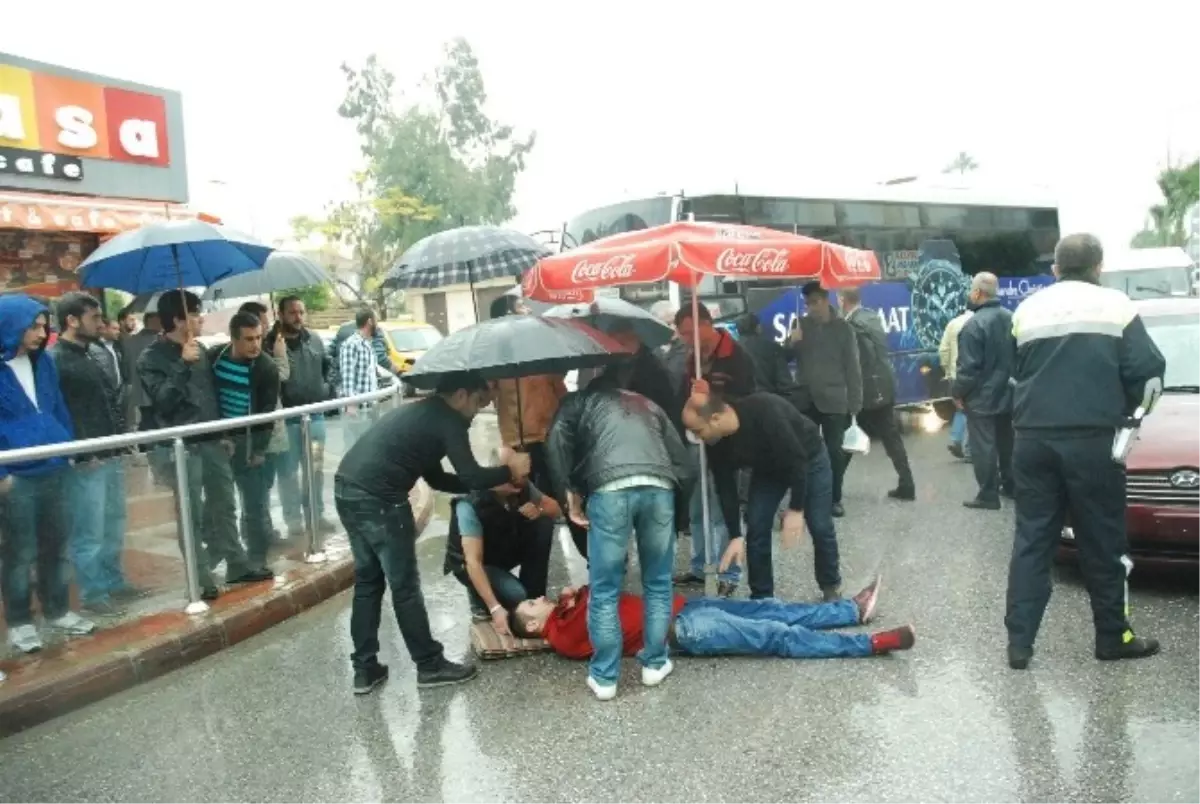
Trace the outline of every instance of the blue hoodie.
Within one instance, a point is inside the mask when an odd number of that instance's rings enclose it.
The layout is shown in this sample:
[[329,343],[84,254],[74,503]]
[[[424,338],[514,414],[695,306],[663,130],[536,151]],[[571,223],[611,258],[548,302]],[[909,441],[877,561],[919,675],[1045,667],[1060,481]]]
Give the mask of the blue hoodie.
[[[58,373],[52,358],[42,350],[29,354],[33,365],[38,406],[33,405],[8,363],[16,354],[26,330],[33,325],[39,314],[50,315],[46,307],[25,295],[15,294],[0,297],[0,421],[0,451],[72,441],[74,437],[71,419],[61,392]],[[67,465],[67,458],[58,457],[23,463],[0,465],[0,480],[11,473],[18,476],[41,476],[62,469]]]

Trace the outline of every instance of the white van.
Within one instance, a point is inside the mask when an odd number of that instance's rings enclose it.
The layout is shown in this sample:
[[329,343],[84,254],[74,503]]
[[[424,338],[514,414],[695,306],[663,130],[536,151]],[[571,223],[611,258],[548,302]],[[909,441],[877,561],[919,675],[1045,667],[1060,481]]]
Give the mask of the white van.
[[1105,254],[1104,268],[1099,281],[1104,286],[1120,289],[1134,300],[1145,299],[1196,296],[1194,277],[1195,266],[1187,253],[1180,247],[1158,247],[1127,250]]

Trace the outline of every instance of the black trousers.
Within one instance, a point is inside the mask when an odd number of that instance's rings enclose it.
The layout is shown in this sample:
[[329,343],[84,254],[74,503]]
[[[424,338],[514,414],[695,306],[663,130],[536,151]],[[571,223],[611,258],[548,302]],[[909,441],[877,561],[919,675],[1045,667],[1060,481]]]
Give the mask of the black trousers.
[[977,496],[978,501],[998,503],[1001,489],[1012,492],[1013,486],[1012,464],[1013,460],[1013,434],[1011,414],[991,415],[978,414],[968,411],[968,429],[972,455],[972,462],[979,489]]
[[1020,437],[1015,442],[1013,467],[1016,484],[1016,528],[1009,573],[1005,622],[1011,645],[1032,647],[1052,590],[1052,562],[1068,513],[1079,552],[1079,564],[1091,601],[1097,646],[1118,646],[1129,629],[1126,579],[1129,563],[1125,521],[1126,497],[1124,468],[1111,460],[1112,435],[1072,438]]
[[355,669],[363,669],[377,662],[382,603],[387,586],[391,586],[393,611],[410,656],[419,669],[436,669],[443,661],[443,646],[433,637],[420,585],[415,547],[417,534],[411,506],[407,503],[393,504],[362,491],[338,479],[335,486],[335,502],[339,517],[346,529],[354,560],[354,592],[350,625],[353,648],[351,659]]
[[[914,482],[906,450],[896,421],[893,407],[890,405],[869,410],[861,411],[857,417],[858,424],[871,440],[881,443],[893,465],[899,479],[898,485],[900,489],[909,490],[914,489]],[[853,455],[845,453],[845,466],[848,467]]]
[[[523,448],[531,457],[531,466],[530,481],[545,494],[551,494],[553,489],[545,453],[545,444],[540,443],[526,443]],[[579,526],[566,517],[567,525],[573,542],[581,556],[586,559],[588,554],[587,543],[587,529]],[[562,499],[561,503],[565,514],[566,510],[566,501]]]
[[842,499],[843,480],[847,464],[846,454],[842,448],[845,431],[849,428],[851,416],[847,414],[827,413],[811,408],[803,413],[820,427],[821,433],[827,449],[833,476],[833,504],[839,504]]

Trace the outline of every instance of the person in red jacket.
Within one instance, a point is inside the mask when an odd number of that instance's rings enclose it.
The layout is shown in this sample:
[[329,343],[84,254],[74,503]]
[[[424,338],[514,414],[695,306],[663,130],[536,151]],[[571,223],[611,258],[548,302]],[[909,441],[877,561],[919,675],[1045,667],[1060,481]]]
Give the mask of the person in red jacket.
[[[911,624],[873,633],[844,633],[827,630],[866,624],[873,618],[880,589],[879,577],[854,597],[815,604],[765,599],[686,598],[675,594],[669,640],[679,653],[696,656],[745,655],[803,658],[863,657],[912,648],[916,634]],[[587,659],[593,654],[587,627],[589,589],[585,586],[578,589],[564,588],[556,605],[545,597],[520,602],[510,615],[510,629],[514,635],[530,638],[544,638],[558,655],[574,659]],[[642,598],[622,592],[618,606],[623,638],[623,654],[630,657],[642,648]],[[600,700],[610,700],[616,693],[616,685],[593,689]]]

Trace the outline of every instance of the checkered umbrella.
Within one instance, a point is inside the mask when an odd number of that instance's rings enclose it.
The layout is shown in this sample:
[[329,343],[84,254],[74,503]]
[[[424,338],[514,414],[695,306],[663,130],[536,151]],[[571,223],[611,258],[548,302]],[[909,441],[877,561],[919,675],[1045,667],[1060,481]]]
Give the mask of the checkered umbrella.
[[432,289],[455,284],[469,284],[502,277],[518,278],[541,259],[553,252],[529,236],[512,230],[483,225],[461,227],[431,235],[417,242],[403,254],[384,279],[384,287],[390,289],[417,288]]

